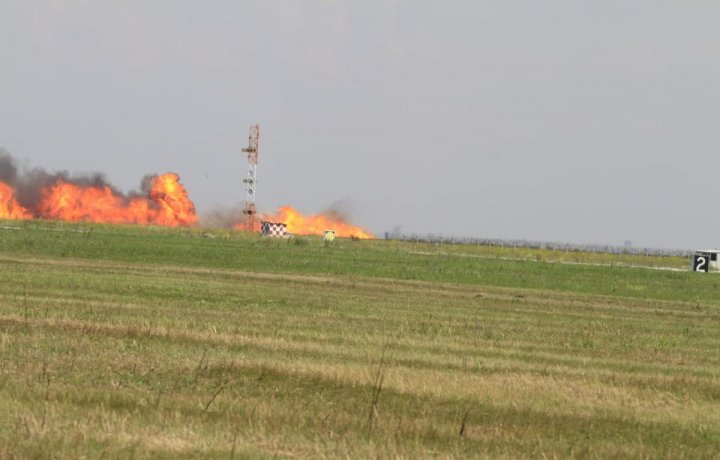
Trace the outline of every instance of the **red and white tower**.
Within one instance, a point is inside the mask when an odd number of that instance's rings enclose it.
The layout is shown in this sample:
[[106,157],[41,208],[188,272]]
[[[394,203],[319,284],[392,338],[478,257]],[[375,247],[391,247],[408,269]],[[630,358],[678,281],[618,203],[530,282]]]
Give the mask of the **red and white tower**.
[[246,178],[242,180],[245,184],[246,194],[245,206],[243,210],[245,227],[249,231],[255,231],[256,199],[257,171],[259,147],[259,125],[250,126],[250,131],[248,147],[241,150],[248,154],[248,168]]

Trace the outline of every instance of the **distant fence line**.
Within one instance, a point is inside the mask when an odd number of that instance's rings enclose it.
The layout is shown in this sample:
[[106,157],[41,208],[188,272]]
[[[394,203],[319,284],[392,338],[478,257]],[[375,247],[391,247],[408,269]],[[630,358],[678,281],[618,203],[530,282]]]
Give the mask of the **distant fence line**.
[[551,242],[533,241],[521,239],[514,240],[465,237],[448,237],[429,234],[425,235],[385,232],[384,236],[385,240],[393,240],[431,244],[470,245],[509,248],[544,249],[572,252],[582,252],[616,254],[638,255],[668,257],[690,257],[694,251],[682,249],[668,249],[644,248],[629,246],[620,246],[589,244],[578,244]]

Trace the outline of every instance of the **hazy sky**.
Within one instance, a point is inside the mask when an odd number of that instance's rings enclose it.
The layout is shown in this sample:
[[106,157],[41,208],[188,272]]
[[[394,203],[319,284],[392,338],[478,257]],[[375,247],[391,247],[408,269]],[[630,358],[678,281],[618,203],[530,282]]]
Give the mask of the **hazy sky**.
[[258,207],[265,211],[289,203],[306,213],[320,212],[339,199],[351,209],[353,221],[379,233],[400,225],[405,232],[611,244],[682,248],[720,247],[720,2],[716,0],[579,0],[356,1],[0,0],[0,145],[28,165],[75,172],[101,171],[121,190],[136,189],[145,173],[175,171],[181,176],[200,212],[242,203],[246,158],[241,152],[253,122],[261,125]]

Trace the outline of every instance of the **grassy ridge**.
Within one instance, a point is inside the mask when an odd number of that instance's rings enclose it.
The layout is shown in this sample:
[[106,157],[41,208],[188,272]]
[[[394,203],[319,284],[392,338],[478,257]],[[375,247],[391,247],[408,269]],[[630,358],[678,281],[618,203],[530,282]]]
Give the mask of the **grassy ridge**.
[[25,229],[0,231],[0,410],[9,416],[0,418],[0,456],[73,456],[302,457],[592,457],[708,458],[720,456],[720,310],[715,276],[606,266],[575,266],[477,257],[478,253],[448,254],[447,248],[418,248],[380,242],[350,242],[325,247],[319,240],[278,241],[218,233],[210,239],[195,231],[34,223]]

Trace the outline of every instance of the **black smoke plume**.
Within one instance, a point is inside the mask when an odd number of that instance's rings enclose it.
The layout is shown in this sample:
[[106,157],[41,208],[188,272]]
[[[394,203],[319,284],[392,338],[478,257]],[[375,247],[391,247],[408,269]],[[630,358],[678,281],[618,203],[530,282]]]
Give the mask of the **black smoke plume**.
[[[42,190],[55,184],[58,180],[84,187],[108,187],[118,196],[126,199],[137,194],[135,193],[125,195],[108,182],[104,174],[96,172],[84,174],[71,174],[67,171],[49,172],[42,168],[36,167],[28,169],[19,167],[16,159],[5,148],[0,148],[0,182],[4,182],[15,190],[15,197],[21,206],[31,210],[35,209],[41,198]],[[144,179],[143,183],[150,181]]]

